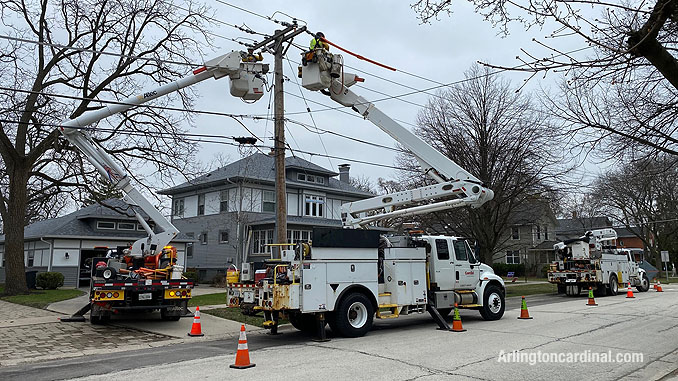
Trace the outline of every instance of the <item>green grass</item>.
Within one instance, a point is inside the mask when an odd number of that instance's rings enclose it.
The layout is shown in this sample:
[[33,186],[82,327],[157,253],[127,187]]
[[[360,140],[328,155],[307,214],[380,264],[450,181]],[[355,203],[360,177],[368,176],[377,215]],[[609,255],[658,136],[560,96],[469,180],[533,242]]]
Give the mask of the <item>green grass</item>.
[[222,291],[222,293],[209,294],[196,296],[192,297],[189,301],[189,306],[201,306],[212,305],[227,304],[226,293]]
[[517,296],[523,296],[539,294],[549,294],[557,292],[557,287],[555,284],[547,283],[543,283],[539,284],[534,284],[520,285],[510,286],[506,287],[506,297]]
[[[213,309],[201,311],[201,312],[222,318],[239,322],[260,327],[263,327],[263,323],[265,320],[261,312],[257,315],[253,316],[243,315],[241,312],[240,308],[216,308],[218,309]],[[279,324],[285,324],[289,322],[284,319],[279,320]]]
[[[75,289],[58,289],[56,290],[31,290],[29,294],[23,295],[6,296],[0,297],[1,300],[9,302],[42,309],[45,308],[52,303],[70,299],[83,295],[82,291]],[[0,295],[4,294],[4,286],[0,286]]]

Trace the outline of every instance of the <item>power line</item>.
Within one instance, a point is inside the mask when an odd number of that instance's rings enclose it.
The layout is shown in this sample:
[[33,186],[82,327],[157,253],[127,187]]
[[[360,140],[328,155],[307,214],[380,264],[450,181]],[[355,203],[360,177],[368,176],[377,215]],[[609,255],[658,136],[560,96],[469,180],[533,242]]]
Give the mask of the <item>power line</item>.
[[[297,149],[296,152],[302,153],[313,156],[324,157],[362,164],[392,169],[416,172],[416,171],[390,165],[371,162],[369,161],[354,159]],[[123,129],[101,128],[94,129],[85,127],[74,127],[68,126],[68,128],[90,131],[114,132],[122,135],[164,137],[168,136],[160,132],[146,131],[138,131]],[[198,134],[186,133],[178,133],[172,133],[178,136],[182,136],[188,141],[204,143],[220,144],[239,147],[243,145],[240,144],[222,141],[196,139],[193,137],[207,137],[227,139],[235,139],[235,137],[219,135]],[[63,125],[54,123],[32,123],[30,124],[56,128],[63,127]],[[263,145],[251,145],[252,147],[259,148],[273,149],[273,146]],[[0,122],[17,124],[17,121],[6,119],[0,119]]]
[[[256,120],[265,120],[267,122],[273,119],[268,115],[264,117],[247,114],[231,114],[222,112],[205,110],[199,110],[147,104],[135,105],[123,102],[97,99],[53,93],[47,93],[29,90],[3,87],[0,86],[0,90],[42,95],[75,100],[83,100],[106,104],[127,105],[152,109],[208,115],[228,117],[236,120],[240,118]],[[399,152],[403,151],[395,148],[382,145],[336,132],[331,130],[309,125],[293,119],[285,118],[286,121],[306,128],[309,132],[318,133],[310,130],[310,127],[346,139],[376,147],[383,148]],[[350,115],[360,117],[356,114],[348,113]]]

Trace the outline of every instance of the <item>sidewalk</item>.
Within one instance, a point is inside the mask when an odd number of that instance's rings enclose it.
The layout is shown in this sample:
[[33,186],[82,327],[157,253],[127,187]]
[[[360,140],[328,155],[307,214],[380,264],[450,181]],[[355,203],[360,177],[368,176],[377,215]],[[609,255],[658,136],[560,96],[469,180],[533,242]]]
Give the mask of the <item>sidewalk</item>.
[[[155,312],[114,315],[109,325],[117,326],[175,338],[186,338],[194,320],[188,316],[177,321],[161,321],[160,312]],[[200,339],[217,339],[229,337],[239,333],[241,323],[206,314],[201,314],[201,320],[202,332],[206,335],[201,338],[192,338],[193,340]],[[82,289],[86,294],[76,298],[50,304],[46,309],[67,315],[71,315],[87,304],[89,299],[89,288]],[[225,292],[226,289],[207,286],[198,286],[191,291],[194,296]],[[226,307],[228,305],[200,306],[201,310]],[[245,325],[248,331],[260,330],[260,327]],[[194,312],[194,307],[189,307],[190,311]],[[89,322],[78,324],[90,324]]]
[[525,280],[518,279],[514,282],[511,282],[511,279],[504,279],[504,280],[506,287],[508,287],[522,285],[547,284],[549,282],[545,280],[528,280],[526,283]]

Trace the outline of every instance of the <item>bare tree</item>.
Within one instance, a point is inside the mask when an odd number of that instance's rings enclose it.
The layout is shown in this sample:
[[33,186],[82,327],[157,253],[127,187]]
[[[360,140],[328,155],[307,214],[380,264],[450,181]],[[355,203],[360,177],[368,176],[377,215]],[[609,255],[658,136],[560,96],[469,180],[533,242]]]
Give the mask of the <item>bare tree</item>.
[[[490,69],[475,65],[464,74],[468,80],[439,93],[437,97],[431,98],[427,107],[420,112],[415,133],[478,178],[495,193],[494,199],[477,209],[459,209],[431,214],[423,221],[426,227],[478,239],[481,257],[485,260],[491,259],[491,255],[503,248],[505,232],[513,214],[529,200],[544,200],[550,195],[553,181],[564,173],[559,164],[562,158],[557,156],[559,140],[557,132],[528,96],[515,92],[510,83],[499,77],[486,75]],[[403,174],[402,182],[418,184],[427,181],[423,176],[408,172]],[[415,160],[406,156],[400,159],[402,167],[412,167]]]
[[678,237],[678,161],[674,158],[665,156],[658,158],[632,161],[608,172],[595,181],[591,194],[606,214],[610,218],[618,224],[626,227],[644,242],[645,246],[649,249],[651,258],[656,258],[660,248],[675,247]]
[[[207,8],[187,0],[180,7],[171,0],[106,1],[82,0],[41,1],[28,3],[18,0],[0,1],[2,21],[6,35],[2,37],[0,63],[0,151],[8,179],[0,188],[0,214],[5,223],[6,293],[12,294],[27,292],[24,274],[23,227],[29,221],[28,211],[53,195],[68,191],[76,192],[96,177],[93,167],[62,140],[56,127],[64,119],[77,117],[87,111],[98,108],[98,99],[121,100],[137,92],[145,85],[168,82],[190,73],[190,65],[208,40],[205,32]],[[126,158],[120,164],[129,170],[145,163],[151,164],[154,178],[162,182],[191,168],[194,146],[181,135],[183,125],[191,121],[189,113],[171,113],[155,108],[141,107],[99,124],[92,134],[93,138],[104,145],[112,154]],[[179,101],[188,110],[191,106],[191,92],[182,92],[173,97],[156,101],[161,105]],[[137,182],[144,184],[144,179],[136,176]]]
[[[535,0],[523,1],[469,0],[479,13],[506,35],[510,33],[510,25],[518,24],[526,29],[552,27],[545,39],[535,39],[539,49],[546,49],[547,54],[523,50],[519,58],[523,64],[517,66],[499,65],[487,65],[497,68],[530,72],[533,76],[540,72],[565,72],[568,85],[564,88],[567,99],[564,109],[568,111],[567,121],[582,123],[588,133],[594,128],[603,143],[607,137],[615,137],[615,143],[627,145],[634,143],[653,152],[662,151],[675,155],[678,150],[678,132],[674,121],[677,110],[675,99],[678,88],[678,60],[675,55],[678,48],[678,0],[636,0],[617,2],[594,0],[577,1],[569,0]],[[453,2],[449,0],[418,0],[412,6],[422,21],[429,22],[441,14],[452,12]],[[579,42],[579,48],[566,52],[558,48],[558,39]],[[629,118],[634,121],[621,130],[616,122]]]
[[376,194],[376,191],[371,181],[366,175],[360,175],[356,177],[349,177],[349,184],[356,188],[365,192]]

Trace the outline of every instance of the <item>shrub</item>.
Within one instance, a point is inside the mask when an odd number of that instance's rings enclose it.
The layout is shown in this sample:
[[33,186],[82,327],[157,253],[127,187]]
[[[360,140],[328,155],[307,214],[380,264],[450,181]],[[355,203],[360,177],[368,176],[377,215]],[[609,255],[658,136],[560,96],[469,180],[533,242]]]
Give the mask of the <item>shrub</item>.
[[183,275],[185,277],[188,279],[194,280],[195,284],[197,284],[199,280],[198,277],[198,273],[197,271],[193,269],[189,269],[189,270],[184,272]]
[[225,287],[226,285],[226,279],[224,274],[216,274],[212,279],[211,283],[212,283],[213,286],[220,287]]
[[43,272],[36,275],[36,286],[45,289],[56,289],[64,285],[64,277],[62,273],[56,272]]
[[495,273],[500,276],[506,276],[508,272],[514,272],[514,276],[519,277],[525,274],[525,264],[515,264],[497,263],[493,263],[491,267],[492,267]]

